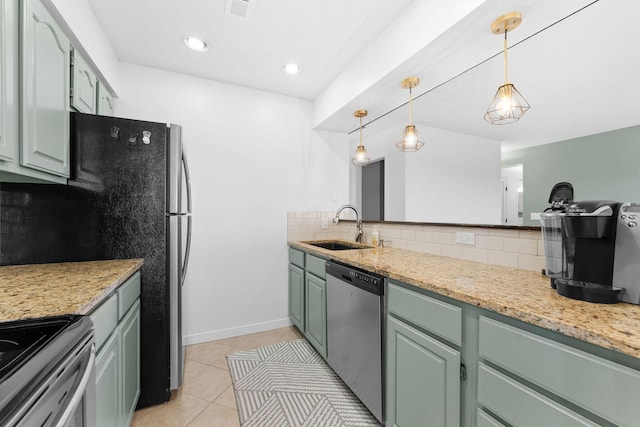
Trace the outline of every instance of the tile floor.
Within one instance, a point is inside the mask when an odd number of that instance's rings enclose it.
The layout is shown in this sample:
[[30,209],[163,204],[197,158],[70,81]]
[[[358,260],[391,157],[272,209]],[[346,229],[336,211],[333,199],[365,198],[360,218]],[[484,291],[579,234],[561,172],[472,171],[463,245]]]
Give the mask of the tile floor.
[[287,327],[278,329],[188,346],[186,350],[184,379],[183,386],[173,393],[169,402],[135,412],[131,425],[133,427],[239,427],[239,420],[230,376],[225,355],[244,350],[250,350],[263,346],[303,338],[295,327]]

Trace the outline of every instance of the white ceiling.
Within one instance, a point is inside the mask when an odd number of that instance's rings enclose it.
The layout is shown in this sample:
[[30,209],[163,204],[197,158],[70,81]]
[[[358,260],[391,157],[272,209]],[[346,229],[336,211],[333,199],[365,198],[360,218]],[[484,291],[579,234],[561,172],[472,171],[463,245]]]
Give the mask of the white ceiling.
[[[414,90],[414,95],[424,94],[414,103],[414,121],[425,126],[450,130],[500,141],[504,150],[547,143],[639,124],[640,58],[637,45],[640,40],[640,2],[613,0],[509,0],[485,0],[472,12],[447,31],[340,108],[315,128],[350,133],[358,126],[352,112],[361,108],[369,110],[367,133],[396,126],[399,134],[406,123],[408,92],[400,87],[400,81],[407,76],[419,76],[423,82]],[[312,1],[284,0],[254,0],[250,19],[243,21],[225,14],[226,0],[87,0],[120,60],[133,63],[268,91],[314,100],[413,0],[334,0]],[[530,111],[516,124],[492,127],[483,120],[484,111],[502,80],[502,39],[489,31],[491,22],[500,15],[517,9],[523,13],[523,23],[509,35],[509,77],[531,105]],[[183,39],[186,34],[198,35],[210,41],[210,49],[205,53],[192,52],[184,46]],[[282,72],[283,63],[296,61],[304,68],[301,74],[292,77]],[[401,39],[386,43],[402,43]]]
[[[411,0],[333,0],[311,1],[287,0],[251,0],[253,9],[247,21],[225,14],[226,0],[88,0],[120,61],[128,62],[307,99],[312,99],[348,65],[362,48],[396,17]],[[188,34],[202,37],[210,43],[210,49],[204,53],[189,51],[182,41]],[[298,76],[288,76],[281,69],[286,62],[298,62],[304,70]]]

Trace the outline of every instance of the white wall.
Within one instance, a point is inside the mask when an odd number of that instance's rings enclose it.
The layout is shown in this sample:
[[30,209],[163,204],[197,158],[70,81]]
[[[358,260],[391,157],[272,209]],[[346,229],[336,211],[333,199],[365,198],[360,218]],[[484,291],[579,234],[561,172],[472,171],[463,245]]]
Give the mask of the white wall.
[[[270,93],[130,64],[120,64],[120,97],[116,102],[116,116],[181,123],[191,170],[194,226],[192,253],[184,296],[184,336],[187,344],[262,330],[289,324],[287,309],[287,210],[334,210],[348,199],[348,138],[344,135],[311,131],[311,102]],[[337,202],[330,202],[332,192],[337,194]]]

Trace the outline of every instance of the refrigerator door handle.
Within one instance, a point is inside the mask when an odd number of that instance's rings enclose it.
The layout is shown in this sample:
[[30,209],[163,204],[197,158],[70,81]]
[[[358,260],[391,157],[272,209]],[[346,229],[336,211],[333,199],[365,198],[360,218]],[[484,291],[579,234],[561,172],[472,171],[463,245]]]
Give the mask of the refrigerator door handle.
[[191,189],[190,176],[188,164],[186,154],[183,146],[182,157],[183,168],[185,179],[186,188],[187,196],[187,213],[192,213],[192,204]]
[[185,252],[184,257],[184,262],[182,267],[181,278],[181,286],[185,285],[184,284],[188,266],[191,247],[192,223],[192,217],[188,215],[187,220],[187,236]]

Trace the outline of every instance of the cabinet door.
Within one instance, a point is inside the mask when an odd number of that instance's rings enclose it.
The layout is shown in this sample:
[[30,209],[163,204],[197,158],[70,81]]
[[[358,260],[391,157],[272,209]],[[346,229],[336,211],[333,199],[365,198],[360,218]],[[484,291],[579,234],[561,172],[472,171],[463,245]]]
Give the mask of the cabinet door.
[[17,113],[18,105],[17,92],[18,78],[17,67],[18,47],[17,34],[18,24],[17,1],[3,1],[0,7],[0,160],[11,161],[15,160],[16,154],[16,146],[19,142],[17,123],[18,117]]
[[289,316],[293,323],[300,331],[304,332],[304,270],[292,264],[289,264]]
[[460,353],[414,328],[388,316],[387,320],[386,405],[386,426],[409,427],[413,426],[450,427],[459,426],[460,418]]
[[118,332],[114,332],[99,352],[96,359],[96,411],[97,427],[111,427],[118,426],[121,408],[120,372],[120,341]]
[[98,82],[98,95],[97,114],[107,116],[114,116],[114,98],[105,86],[100,82]]
[[71,106],[78,111],[83,113],[96,114],[97,110],[98,91],[97,84],[97,78],[95,74],[88,64],[76,49],[72,53],[72,72],[71,95]]
[[69,156],[70,127],[69,120],[69,94],[70,42],[49,13],[39,0],[25,0],[22,4],[22,122],[21,164],[25,166],[68,178],[70,173]]
[[121,354],[122,406],[122,418],[120,424],[122,426],[129,426],[131,420],[136,407],[140,392],[140,304],[138,300],[131,308],[122,321],[120,326]]
[[326,334],[327,330],[326,313],[326,281],[315,276],[307,272],[305,278],[305,335],[310,342],[323,357],[327,358]]

